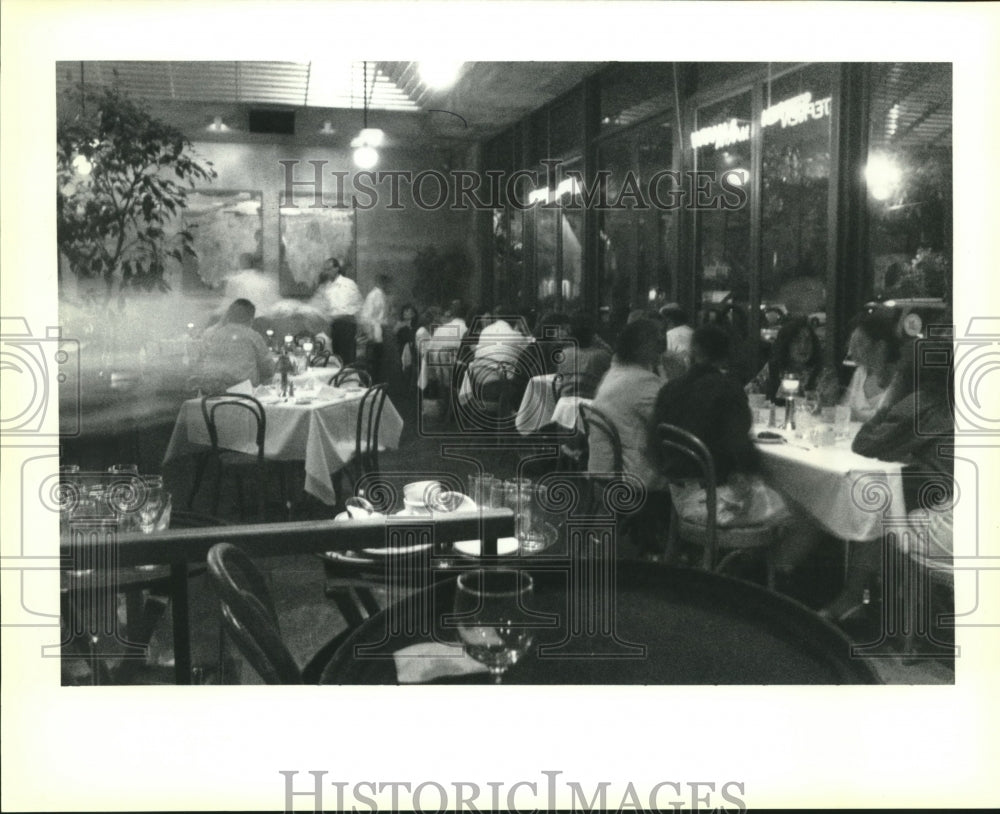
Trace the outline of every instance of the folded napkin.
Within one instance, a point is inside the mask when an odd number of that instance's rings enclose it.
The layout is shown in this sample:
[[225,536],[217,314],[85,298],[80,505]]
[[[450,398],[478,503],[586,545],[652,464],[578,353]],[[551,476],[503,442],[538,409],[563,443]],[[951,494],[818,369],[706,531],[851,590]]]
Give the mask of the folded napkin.
[[251,396],[254,395],[254,389],[249,379],[247,379],[239,383],[228,388],[227,392],[233,394],[247,395]]
[[329,385],[322,385],[316,392],[316,397],[320,399],[334,399],[339,397],[341,393],[337,388]]
[[438,678],[487,672],[486,667],[466,655],[462,647],[435,642],[422,642],[402,649],[394,654],[398,681],[403,684],[428,682]]

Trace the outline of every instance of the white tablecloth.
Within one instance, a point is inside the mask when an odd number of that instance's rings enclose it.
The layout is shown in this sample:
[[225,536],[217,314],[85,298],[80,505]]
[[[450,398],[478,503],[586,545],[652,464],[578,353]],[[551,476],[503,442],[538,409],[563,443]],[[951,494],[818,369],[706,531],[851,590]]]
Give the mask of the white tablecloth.
[[[272,460],[303,460],[305,468],[305,490],[330,506],[337,501],[330,474],[340,469],[354,456],[357,421],[363,390],[346,391],[335,400],[317,400],[308,405],[285,402],[264,405],[266,418],[265,457]],[[200,399],[190,399],[182,405],[163,462],[199,451],[211,444],[201,411]],[[256,455],[252,416],[244,410],[221,409],[217,414],[220,447]],[[404,422],[393,404],[386,398],[379,430],[380,448],[397,448]]]
[[530,378],[515,420],[515,424],[520,434],[525,435],[537,432],[547,425],[554,423],[568,430],[576,429],[578,420],[578,406],[581,402],[589,404],[592,400],[576,396],[565,396],[555,401],[552,385],[556,374],[547,374]]
[[519,433],[525,435],[535,432],[550,421],[555,407],[555,401],[552,388],[552,384],[555,378],[555,373],[532,377],[529,381],[524,393],[515,420],[515,424]]
[[[831,447],[814,448],[805,440],[794,439],[789,435],[789,444],[756,444],[762,459],[763,476],[767,482],[797,504],[826,530],[843,540],[872,540],[881,538],[883,518],[905,516],[901,463],[886,462],[858,455],[850,451],[850,440],[841,440]],[[754,431],[764,429],[758,425]]]

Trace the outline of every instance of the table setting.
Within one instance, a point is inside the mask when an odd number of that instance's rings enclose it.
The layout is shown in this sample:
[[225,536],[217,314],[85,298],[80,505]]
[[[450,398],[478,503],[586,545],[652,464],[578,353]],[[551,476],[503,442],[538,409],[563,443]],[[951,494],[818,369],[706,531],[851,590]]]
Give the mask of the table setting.
[[[267,423],[264,444],[264,457],[271,460],[303,460],[306,474],[305,491],[328,505],[336,505],[337,497],[331,475],[349,462],[356,453],[356,427],[362,400],[368,390],[354,380],[336,387],[306,379],[300,387],[295,387],[293,379],[284,391],[280,383],[266,383],[254,388],[248,380],[229,389],[228,393],[252,395],[264,408]],[[195,398],[182,403],[163,462],[201,451],[211,443],[201,410],[201,399]],[[219,413],[219,444],[222,448],[250,454],[256,454],[256,443],[252,417],[246,411]],[[379,448],[397,448],[404,422],[390,399],[386,399],[381,415],[379,430]]]
[[881,538],[883,518],[891,514],[904,512],[902,472],[904,464],[865,457],[852,451],[851,444],[862,423],[850,421],[850,407],[835,405],[823,406],[811,392],[799,398],[790,392],[784,407],[776,407],[759,394],[750,394],[750,407],[754,420],[751,437],[758,451],[765,480],[801,508],[824,529],[842,540],[870,540]]
[[[405,524],[423,520],[431,521],[442,516],[478,512],[482,509],[511,508],[515,515],[515,536],[497,539],[497,553],[499,557],[533,555],[549,550],[555,545],[559,537],[553,513],[547,511],[549,504],[547,487],[524,478],[504,480],[487,473],[475,473],[468,476],[467,493],[448,488],[446,484],[435,480],[421,480],[405,484],[402,489],[402,506],[377,506],[361,494],[347,499],[344,511],[335,516],[335,523],[359,519],[384,518],[387,523]],[[472,558],[481,556],[482,541],[474,539],[452,542],[447,553]],[[364,552],[373,555],[384,555],[384,548]],[[336,558],[336,552],[329,552],[329,556]]]

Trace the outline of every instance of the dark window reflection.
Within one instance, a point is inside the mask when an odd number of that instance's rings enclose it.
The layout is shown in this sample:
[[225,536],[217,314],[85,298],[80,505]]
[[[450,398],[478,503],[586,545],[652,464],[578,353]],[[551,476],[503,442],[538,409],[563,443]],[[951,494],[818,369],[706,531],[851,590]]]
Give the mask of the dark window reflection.
[[762,161],[761,279],[762,337],[766,343],[773,339],[777,325],[773,320],[783,314],[809,316],[822,340],[825,326],[827,262],[828,208],[831,132],[831,67],[819,63],[766,83],[761,118],[763,146]]
[[[751,270],[750,231],[750,208],[748,203],[740,208],[709,209],[697,212],[696,286],[702,302],[700,320],[721,322],[731,329],[746,359],[737,363],[739,373],[745,377],[752,375],[753,359],[752,349],[744,349],[748,332],[748,314]],[[723,193],[719,180],[728,171],[730,180],[743,179],[743,188],[750,192],[752,95],[747,92],[699,109],[693,139],[697,138],[696,160],[698,171],[712,171],[716,180],[706,184],[709,199]],[[717,134],[704,144],[705,133]]]

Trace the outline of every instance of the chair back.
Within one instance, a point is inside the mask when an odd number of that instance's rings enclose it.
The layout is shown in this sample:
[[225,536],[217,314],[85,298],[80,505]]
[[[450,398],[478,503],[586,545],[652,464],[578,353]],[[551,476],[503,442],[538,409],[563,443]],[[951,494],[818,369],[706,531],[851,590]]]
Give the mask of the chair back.
[[356,429],[356,459],[361,476],[378,472],[379,431],[382,413],[387,396],[386,385],[382,383],[368,389],[361,400],[358,413]]
[[507,361],[475,362],[468,367],[467,373],[470,377],[470,383],[474,399],[483,406],[499,420],[508,417],[513,411],[513,392],[516,373],[514,365]]
[[246,411],[252,416],[255,422],[255,438],[258,462],[263,462],[264,454],[264,444],[266,432],[266,417],[263,405],[253,396],[243,394],[223,393],[225,394],[204,396],[201,402],[202,412],[208,431],[213,453],[220,452],[218,427],[216,419],[216,414],[219,409]]
[[700,471],[706,493],[705,547],[703,557],[705,570],[711,570],[714,566],[717,544],[717,479],[714,461],[710,452],[703,442],[693,434],[677,426],[661,422],[656,429],[663,458],[679,454],[693,462]]
[[612,473],[617,474],[622,474],[624,470],[623,450],[620,436],[612,420],[601,410],[591,404],[579,403],[578,408],[588,447],[588,455],[596,437],[601,436],[608,444],[612,453]]
[[263,576],[250,559],[237,547],[228,543],[218,543],[210,549],[207,559],[210,574],[219,595],[223,624],[242,654],[268,684],[302,684],[302,674],[281,636],[275,609]]
[[583,373],[567,374],[557,373],[554,378],[552,384],[554,400],[557,402],[565,396],[576,396],[584,398],[594,398],[601,379],[591,374]]
[[327,383],[333,386],[338,386],[351,380],[354,379],[362,386],[366,388],[370,388],[372,383],[371,376],[368,371],[361,367],[356,365],[349,365],[342,367]]

